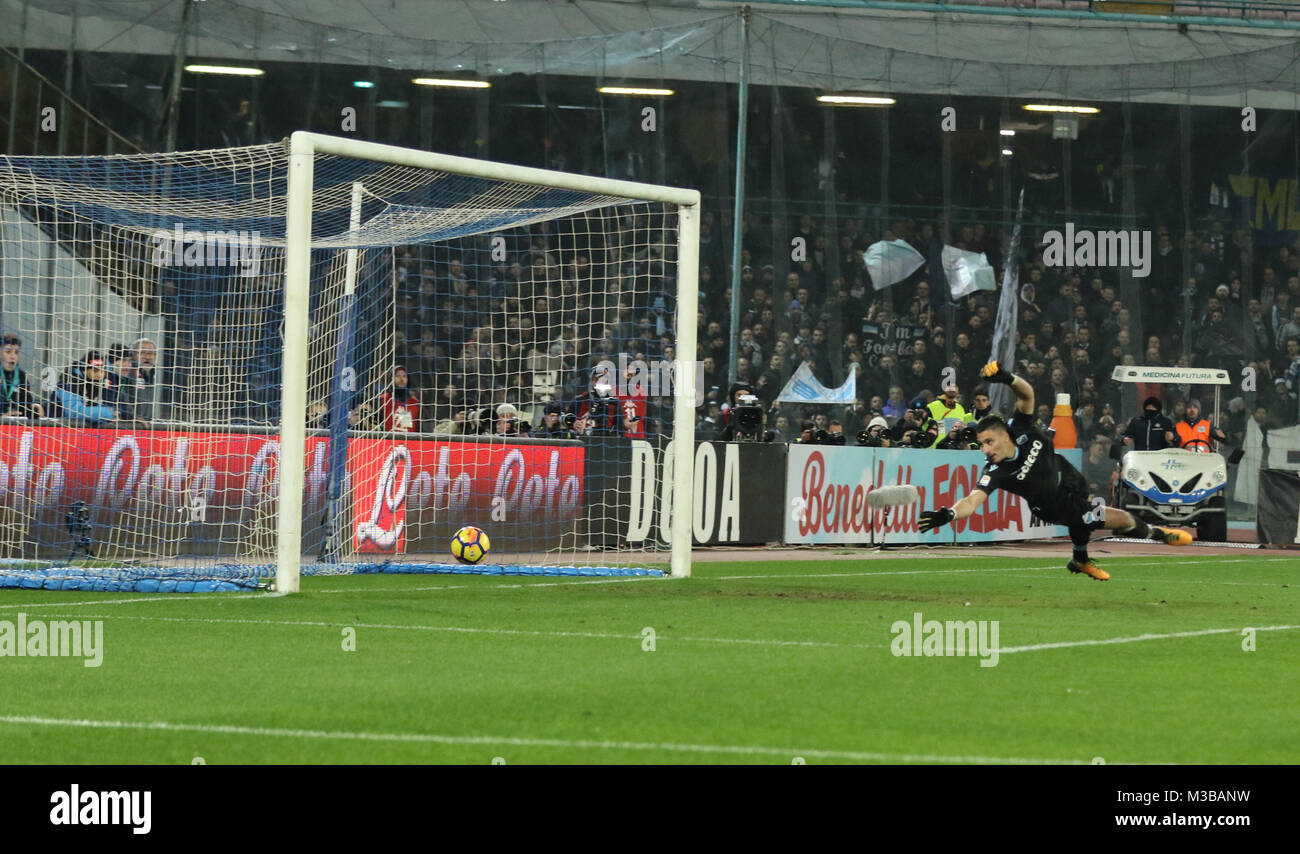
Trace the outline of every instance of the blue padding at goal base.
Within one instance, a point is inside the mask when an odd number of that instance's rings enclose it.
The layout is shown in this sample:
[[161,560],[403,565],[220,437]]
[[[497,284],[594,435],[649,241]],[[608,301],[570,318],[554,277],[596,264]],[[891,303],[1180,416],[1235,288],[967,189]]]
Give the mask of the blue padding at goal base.
[[132,569],[54,567],[50,568],[0,571],[0,588],[40,589],[63,591],[166,593],[237,592],[257,589],[263,576],[246,571],[260,568],[241,568],[232,572],[229,568],[197,569]]
[[[275,566],[258,565],[254,566],[218,566],[202,569],[171,568],[167,569],[54,567],[0,570],[0,588],[39,589],[62,591],[166,593],[234,592],[256,590],[275,576]],[[303,576],[365,574],[439,574],[574,577],[661,577],[665,574],[658,569],[492,564],[369,563],[365,564],[319,564],[302,566],[300,571]]]
[[[455,574],[521,576],[607,577],[662,577],[665,573],[656,569],[630,568],[486,564],[478,565],[453,564],[392,563],[388,564],[366,564],[352,565],[351,574],[389,573],[396,574]],[[301,572],[305,575],[314,574],[305,566]],[[328,574],[338,574],[337,567],[331,567]]]

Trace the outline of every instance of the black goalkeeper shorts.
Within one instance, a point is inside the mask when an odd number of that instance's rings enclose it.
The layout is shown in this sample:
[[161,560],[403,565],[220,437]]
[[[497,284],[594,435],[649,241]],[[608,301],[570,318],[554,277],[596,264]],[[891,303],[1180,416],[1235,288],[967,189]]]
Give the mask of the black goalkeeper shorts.
[[1104,512],[1099,504],[1095,504],[1089,493],[1086,481],[1080,476],[1064,478],[1058,493],[1042,504],[1031,501],[1030,505],[1032,512],[1044,521],[1073,528],[1086,528],[1090,530],[1097,530],[1104,527]]

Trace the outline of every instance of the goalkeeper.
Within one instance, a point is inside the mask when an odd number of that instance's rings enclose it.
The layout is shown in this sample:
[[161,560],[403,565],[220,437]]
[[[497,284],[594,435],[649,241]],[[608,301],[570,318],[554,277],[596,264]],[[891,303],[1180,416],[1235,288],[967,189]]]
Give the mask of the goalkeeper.
[[1073,545],[1073,558],[1066,567],[1070,572],[1085,574],[1096,580],[1107,580],[1110,576],[1089,558],[1087,548],[1092,530],[1105,528],[1126,536],[1161,541],[1173,546],[1187,546],[1193,538],[1183,530],[1150,526],[1121,509],[1091,505],[1086,480],[1067,460],[1055,452],[1051,437],[1035,427],[1035,405],[1033,389],[1025,379],[1014,376],[992,361],[981,370],[985,380],[1009,385],[1017,398],[1015,413],[1009,423],[996,414],[981,419],[976,426],[977,440],[988,461],[974,489],[951,507],[923,512],[918,526],[923,533],[969,516],[986,501],[990,493],[999,487],[1024,498],[1036,516],[1045,521],[1067,526]]

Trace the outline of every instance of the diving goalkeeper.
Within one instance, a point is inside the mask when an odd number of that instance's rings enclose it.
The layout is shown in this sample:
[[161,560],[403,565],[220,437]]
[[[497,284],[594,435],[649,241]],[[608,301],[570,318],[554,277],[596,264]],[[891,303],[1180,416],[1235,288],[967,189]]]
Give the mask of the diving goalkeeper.
[[1073,558],[1066,567],[1070,572],[1085,574],[1096,580],[1107,580],[1110,576],[1089,558],[1087,549],[1092,530],[1106,528],[1122,535],[1165,542],[1175,547],[1191,544],[1191,535],[1182,530],[1149,526],[1122,509],[1090,505],[1087,483],[1081,473],[1054,450],[1052,438],[1035,427],[1034,389],[1024,379],[1014,376],[992,361],[981,370],[985,379],[1009,385],[1017,398],[1016,411],[1009,423],[997,415],[988,415],[976,424],[977,441],[988,462],[974,489],[952,507],[923,512],[918,526],[923,533],[969,516],[986,501],[990,493],[998,487],[1023,497],[1037,516],[1045,521],[1067,526],[1073,545]]

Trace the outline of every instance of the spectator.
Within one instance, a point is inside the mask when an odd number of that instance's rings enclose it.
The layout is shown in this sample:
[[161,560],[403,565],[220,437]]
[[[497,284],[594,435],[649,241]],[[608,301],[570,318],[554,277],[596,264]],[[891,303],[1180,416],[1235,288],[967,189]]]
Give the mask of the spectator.
[[1042,432],[1047,432],[1051,430],[1050,424],[1052,416],[1052,407],[1045,403],[1037,404],[1036,411],[1036,429]]
[[420,403],[419,398],[415,390],[409,387],[409,377],[405,367],[400,365],[394,368],[392,387],[380,396],[380,402],[384,430],[394,432],[419,432],[420,421],[419,417]]
[[51,396],[50,413],[52,417],[62,417],[70,420],[95,424],[116,419],[116,413],[104,400],[105,383],[107,375],[105,361],[101,353],[91,349],[84,359],[70,366],[60,377],[58,385]]
[[11,333],[4,335],[0,342],[0,414],[8,418],[18,418],[43,417],[44,409],[33,395],[27,381],[26,372],[19,367],[21,340],[17,335]]
[[104,402],[115,409],[118,421],[134,421],[137,417],[136,397],[138,388],[134,351],[121,344],[116,344],[109,348],[108,369],[104,387]]
[[363,402],[349,411],[348,424],[350,429],[367,431],[376,429],[376,413],[369,403]]
[[1159,397],[1151,396],[1144,401],[1142,417],[1132,419],[1124,431],[1123,444],[1130,449],[1142,451],[1153,450],[1163,450],[1170,447],[1178,447],[1178,442],[1172,421],[1162,414],[1162,405]]
[[162,419],[166,417],[165,405],[169,404],[170,400],[163,400],[163,390],[157,362],[158,353],[156,344],[149,338],[141,338],[135,344],[134,353],[136,370],[135,375],[136,388],[134,393],[135,413],[136,417],[143,420]]
[[927,372],[925,360],[914,357],[911,363],[911,367],[905,380],[905,385],[908,399],[915,399],[920,396],[922,391],[928,387],[931,374]]
[[317,430],[329,428],[329,409],[327,405],[324,401],[317,401],[310,404],[307,409],[306,418],[306,425],[308,430]]
[[989,390],[987,384],[981,383],[974,388],[972,400],[972,407],[971,416],[969,420],[976,423],[992,413],[992,405],[988,392]]
[[1112,443],[1106,435],[1094,435],[1083,461],[1083,474],[1089,485],[1089,490],[1092,495],[1101,496],[1109,495],[1111,487],[1111,479],[1116,470],[1116,465],[1110,454]]
[[896,421],[904,415],[907,409],[907,404],[901,386],[894,385],[889,388],[889,397],[882,409],[882,414],[888,418]]
[[444,435],[460,435],[466,433],[468,413],[464,408],[451,413],[447,419],[438,420],[431,432]]
[[1287,322],[1281,325],[1279,332],[1275,340],[1279,342],[1284,342],[1290,338],[1300,338],[1300,306],[1296,306],[1292,309],[1291,318]]
[[253,145],[256,135],[256,119],[253,113],[250,99],[241,100],[236,113],[228,119],[221,132],[227,147],[233,147]]

